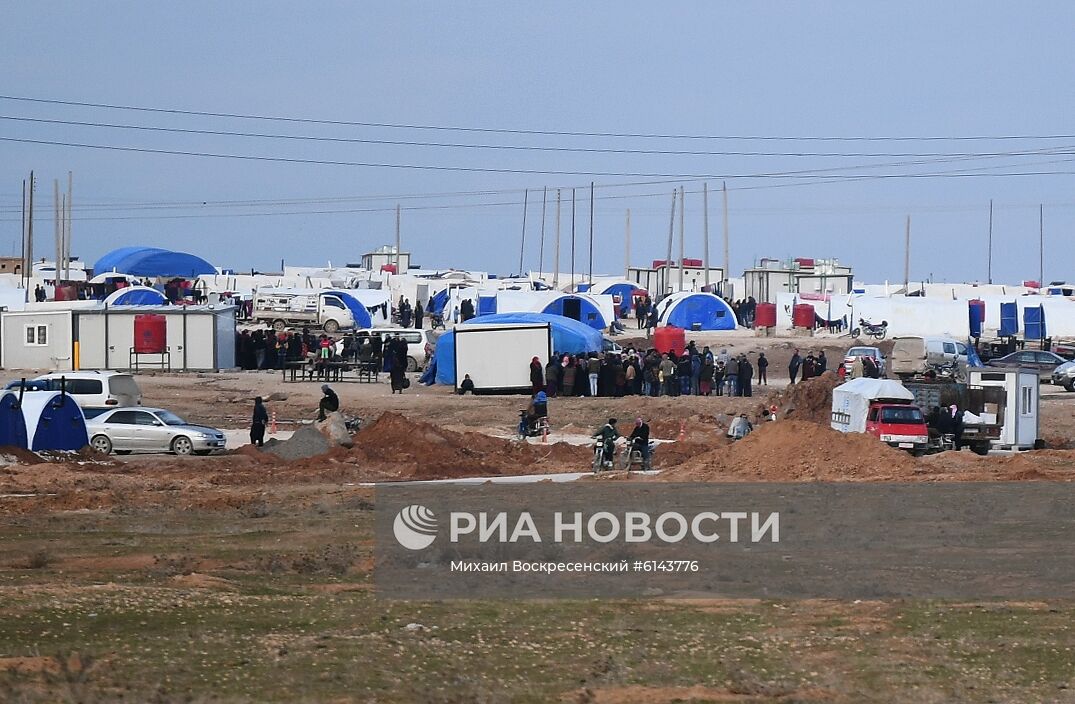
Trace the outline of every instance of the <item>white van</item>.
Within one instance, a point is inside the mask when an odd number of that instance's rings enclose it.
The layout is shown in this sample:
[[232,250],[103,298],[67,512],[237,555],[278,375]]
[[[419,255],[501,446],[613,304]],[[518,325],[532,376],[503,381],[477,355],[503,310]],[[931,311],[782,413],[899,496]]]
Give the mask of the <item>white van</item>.
[[278,332],[283,331],[289,326],[307,326],[323,328],[326,333],[334,333],[342,329],[351,329],[356,326],[353,314],[340,297],[331,291],[308,289],[266,288],[257,290],[254,295],[252,320],[271,324]]
[[407,371],[411,372],[420,370],[425,367],[435,345],[438,336],[434,331],[426,329],[400,328],[376,328],[355,332],[355,338],[360,341],[363,337],[370,336],[380,337],[384,341],[399,334],[408,346]]
[[940,337],[908,337],[895,337],[890,360],[890,370],[898,376],[907,377],[926,372],[934,365],[954,363],[961,372],[965,372],[968,365],[968,348],[966,344],[952,338]]
[[71,395],[82,409],[86,418],[91,418],[113,408],[121,407],[138,406],[142,404],[142,395],[139,387],[133,376],[128,373],[109,371],[70,371],[52,373],[38,377],[33,381],[38,382],[47,381],[49,390],[59,391],[64,390]]

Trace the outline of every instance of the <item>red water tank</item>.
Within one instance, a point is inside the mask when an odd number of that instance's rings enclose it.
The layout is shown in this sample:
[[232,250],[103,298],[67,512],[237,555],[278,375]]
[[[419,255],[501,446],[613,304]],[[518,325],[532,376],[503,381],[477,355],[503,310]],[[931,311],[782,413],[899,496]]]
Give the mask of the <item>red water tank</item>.
[[978,309],[978,321],[983,324],[986,322],[986,305],[984,301],[979,299],[973,299],[968,302],[969,307]]
[[659,353],[664,354],[672,350],[678,356],[682,355],[686,346],[685,330],[674,326],[657,327],[654,333],[654,347]]
[[771,303],[757,303],[755,311],[755,327],[776,327],[776,305]]
[[164,353],[167,349],[167,317],[159,314],[137,314],[134,319],[134,352],[138,354],[157,354]]
[[813,306],[809,304],[794,304],[792,312],[792,322],[794,327],[799,328],[805,328],[810,329],[814,327],[815,321],[815,314]]
[[70,301],[78,299],[78,291],[77,286],[69,284],[57,286],[55,289],[55,293],[54,300],[59,301]]

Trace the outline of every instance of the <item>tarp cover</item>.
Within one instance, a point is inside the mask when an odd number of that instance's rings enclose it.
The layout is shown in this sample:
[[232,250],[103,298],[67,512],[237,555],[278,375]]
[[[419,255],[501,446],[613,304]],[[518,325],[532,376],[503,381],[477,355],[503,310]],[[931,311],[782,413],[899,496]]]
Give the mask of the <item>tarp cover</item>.
[[373,327],[372,317],[366,307],[352,292],[347,290],[334,289],[324,292],[337,295],[352,313],[355,323],[355,329],[368,329]]
[[[474,319],[472,324],[485,325],[500,323],[507,324],[548,323],[551,328],[554,352],[562,354],[582,354],[601,351],[603,340],[601,333],[585,324],[575,320],[557,315],[537,313],[503,313],[483,316]],[[433,360],[437,367],[436,380],[438,384],[454,385],[456,372],[455,367],[455,353],[454,330],[449,330],[438,338]],[[465,327],[465,323],[456,327]]]
[[193,279],[199,275],[216,273],[216,268],[203,259],[191,254],[155,248],[137,247],[128,247],[110,252],[97,261],[94,267],[95,274],[111,271],[139,276],[158,277],[179,277]]
[[681,292],[670,295],[657,304],[659,325],[670,325],[690,331],[696,323],[701,330],[734,330],[737,326],[736,318],[730,306],[722,299],[714,294],[702,292]]
[[842,432],[864,432],[869,406],[872,401],[914,401],[915,396],[898,381],[882,379],[858,378],[833,388],[831,427]]
[[0,395],[0,446],[10,446],[24,448],[28,448],[28,441],[25,420],[19,405],[17,393],[8,391]]
[[88,437],[83,412],[72,397],[57,391],[35,391],[23,393],[22,411],[31,450],[78,450],[88,444]]
[[106,306],[138,305],[161,305],[166,304],[166,297],[159,291],[150,287],[140,286],[132,286],[118,289],[103,300]]

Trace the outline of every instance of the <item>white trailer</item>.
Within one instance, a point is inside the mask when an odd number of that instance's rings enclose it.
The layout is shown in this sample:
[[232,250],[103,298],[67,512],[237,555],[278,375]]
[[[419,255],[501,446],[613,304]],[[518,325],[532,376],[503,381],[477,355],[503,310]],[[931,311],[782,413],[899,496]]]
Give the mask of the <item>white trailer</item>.
[[993,387],[1004,389],[1007,399],[1005,404],[986,404],[994,407],[984,409],[988,420],[993,420],[990,413],[1001,414],[994,420],[1001,424],[1000,436],[992,441],[993,448],[1014,450],[1033,449],[1039,442],[1040,383],[1037,370],[1022,368],[1007,369],[986,367],[968,369],[968,386],[970,390]]
[[492,324],[468,324],[454,328],[456,389],[468,373],[474,383],[476,392],[518,392],[531,390],[530,364],[536,356],[542,365],[542,373],[552,354],[552,339],[551,328],[548,323]]

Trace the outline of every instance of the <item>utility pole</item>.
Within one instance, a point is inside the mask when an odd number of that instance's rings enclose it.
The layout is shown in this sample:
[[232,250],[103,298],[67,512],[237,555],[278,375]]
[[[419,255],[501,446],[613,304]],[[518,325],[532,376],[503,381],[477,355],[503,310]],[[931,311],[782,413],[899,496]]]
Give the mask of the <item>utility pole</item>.
[[679,260],[678,283],[678,289],[681,293],[684,289],[684,266],[685,244],[685,194],[684,189],[681,185],[680,190],[679,206],[680,210],[679,227]]
[[525,239],[528,199],[528,188],[524,192],[524,209],[522,223],[522,230],[520,248],[520,252],[518,272],[520,276],[522,276],[524,263]]
[[674,234],[674,226],[676,206],[676,202],[679,191],[674,188],[670,218],[665,265],[663,273],[664,275],[664,285],[658,295],[663,295],[667,293],[669,288],[668,283],[669,270],[672,263],[672,250]]
[[62,264],[62,245],[63,230],[60,198],[59,183],[58,179],[54,179],[54,241],[56,257],[54,269],[55,288],[59,289]]
[[990,198],[989,205],[989,217],[988,240],[987,275],[987,283],[992,285],[992,247],[993,213],[993,200]]
[[539,258],[538,277],[541,278],[543,271],[543,253],[545,229],[547,198],[547,187],[543,187],[542,213],[540,233],[539,252]]
[[631,212],[629,208],[626,211],[625,236],[625,278],[628,278],[630,263],[631,233]]
[[710,264],[709,241],[708,204],[708,184],[703,182],[703,219],[704,239],[703,256],[704,282],[707,289],[710,284]]
[[32,277],[33,259],[34,255],[33,250],[33,229],[34,207],[35,177],[31,170],[29,182],[27,228],[26,245],[24,249],[25,255],[25,262],[23,270],[23,275],[25,280],[24,287],[26,291],[27,302],[29,297],[28,286],[29,282]]
[[[729,280],[730,276],[729,234],[729,226],[728,203],[726,182],[722,182],[723,200],[723,277],[724,281]],[[726,298],[729,294],[723,285],[721,292]]]
[[574,288],[576,286],[575,277],[576,221],[576,189],[572,188],[571,224],[571,253],[570,257],[571,279],[571,287]]
[[560,250],[560,235],[561,213],[561,189],[557,189],[556,196],[556,224],[555,237],[554,260],[554,265],[553,288],[558,289],[559,262]]
[[400,274],[401,231],[401,206],[397,203],[396,213],[395,246],[395,273]]
[[64,280],[70,280],[70,258],[71,246],[72,224],[73,192],[73,172],[68,171],[68,190],[66,202],[66,227],[64,231]]
[[909,292],[910,253],[910,216],[908,215],[906,219],[905,238],[904,287],[906,296]]
[[590,191],[590,201],[589,206],[590,210],[589,227],[589,257],[588,290],[592,287],[593,271],[593,242],[594,220],[594,183],[592,180]]
[[1044,241],[1043,218],[1043,204],[1039,204],[1039,287],[1043,289],[1045,285],[1044,270]]

